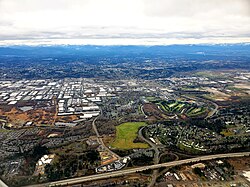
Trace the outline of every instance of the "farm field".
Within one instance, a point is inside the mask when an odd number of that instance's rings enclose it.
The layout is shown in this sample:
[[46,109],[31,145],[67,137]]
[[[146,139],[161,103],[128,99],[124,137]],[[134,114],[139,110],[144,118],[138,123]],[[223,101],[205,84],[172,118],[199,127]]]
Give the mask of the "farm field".
[[147,126],[145,122],[127,122],[129,123],[124,123],[116,127],[116,137],[113,143],[111,143],[111,147],[117,149],[127,149],[144,148],[148,148],[148,145],[144,143],[134,143],[135,138],[136,139],[139,128],[143,126]]

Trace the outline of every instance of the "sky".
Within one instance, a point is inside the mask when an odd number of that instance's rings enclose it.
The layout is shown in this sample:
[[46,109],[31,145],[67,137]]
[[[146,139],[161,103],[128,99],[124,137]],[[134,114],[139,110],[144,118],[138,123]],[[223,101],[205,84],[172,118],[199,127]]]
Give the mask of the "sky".
[[50,45],[57,44],[85,44],[108,45],[156,45],[179,44],[202,43],[250,43],[250,0],[0,0],[0,45],[24,44],[29,45],[46,44]]

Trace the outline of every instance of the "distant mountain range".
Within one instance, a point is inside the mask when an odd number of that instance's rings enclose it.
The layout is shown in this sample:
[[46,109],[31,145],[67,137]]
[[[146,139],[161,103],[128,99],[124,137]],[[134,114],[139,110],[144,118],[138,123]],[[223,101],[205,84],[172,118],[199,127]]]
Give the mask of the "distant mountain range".
[[218,55],[235,56],[233,55],[241,56],[245,56],[250,57],[250,44],[229,44],[221,45],[223,44],[217,45],[179,45],[157,46],[106,46],[84,45],[70,45],[38,46],[4,46],[0,47],[0,55],[33,56],[33,55],[40,56],[44,56],[71,55],[69,56],[76,55],[84,56],[87,55],[115,55],[117,54],[122,55],[137,55],[141,56],[143,54],[171,55],[176,54],[186,54],[209,55]]

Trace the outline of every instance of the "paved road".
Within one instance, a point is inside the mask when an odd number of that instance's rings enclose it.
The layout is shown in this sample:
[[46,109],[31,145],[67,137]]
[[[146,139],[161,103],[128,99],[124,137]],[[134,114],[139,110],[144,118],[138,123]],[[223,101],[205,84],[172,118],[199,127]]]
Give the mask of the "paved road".
[[104,150],[110,153],[110,154],[115,156],[116,158],[120,159],[120,156],[115,153],[108,148],[104,143],[99,133],[95,124],[96,120],[102,115],[102,111],[100,108],[100,113],[101,111],[100,115],[95,118],[92,123],[92,127],[94,130],[97,137],[97,142],[98,140],[99,145],[101,145]]
[[[138,134],[141,139],[146,142],[153,148],[155,152],[154,155],[154,160],[153,158],[154,164],[158,164],[159,162],[159,157],[160,153],[158,148],[156,144],[155,144],[151,141],[147,139],[144,137],[142,132],[145,127],[144,127],[140,129]],[[156,168],[153,172],[151,181],[149,185],[147,186],[150,187],[154,186],[154,184],[155,184],[158,173],[158,171]]]
[[205,119],[212,117],[213,115],[217,113],[219,106],[215,103],[211,101],[207,100],[205,101],[207,101],[214,105],[215,108],[210,112],[209,113]]
[[202,101],[207,102],[213,105],[214,105],[214,109],[211,111],[209,113],[205,118],[206,119],[211,117],[215,114],[217,113],[219,106],[214,102],[210,100],[196,96],[192,96],[192,97],[184,95],[182,96],[188,99],[195,100],[204,100]]
[[194,97],[194,98],[202,100],[205,102],[207,102],[213,105],[214,105],[214,109],[208,113],[208,114],[205,119],[212,117],[212,116],[218,112],[218,110],[219,106],[214,102],[210,100],[206,99],[202,97],[196,96],[198,97]]
[[56,99],[56,97],[53,97],[52,102],[54,102],[55,107],[56,109],[54,117],[52,124],[54,126],[55,126],[56,118],[57,120],[58,110],[58,105]]
[[95,118],[92,123],[92,127],[94,130],[97,137],[97,140],[99,144],[101,144],[100,137],[99,133],[95,124],[95,122],[99,117],[99,116]]
[[141,110],[142,112],[146,119],[147,118],[149,117],[145,114],[145,113],[143,109],[143,105],[141,105]]
[[127,174],[136,173],[134,172],[139,172],[151,169],[155,169],[163,167],[171,167],[179,165],[185,164],[202,161],[217,159],[228,158],[250,156],[250,152],[242,152],[238,153],[232,153],[222,154],[210,155],[193,158],[182,160],[153,165],[140,167],[130,169],[122,170],[106,173],[99,174],[81,177],[63,180],[55,182],[44,184],[44,186],[50,186],[48,187],[71,184],[70,185],[84,182],[110,178],[114,177],[123,176]]
[[4,182],[0,179],[0,187],[8,187]]
[[196,96],[195,98],[202,100],[205,102],[207,102],[213,105],[214,105],[214,109],[208,113],[208,114],[205,119],[212,117],[212,116],[218,112],[218,110],[219,106],[214,102],[208,99],[206,99],[202,97]]

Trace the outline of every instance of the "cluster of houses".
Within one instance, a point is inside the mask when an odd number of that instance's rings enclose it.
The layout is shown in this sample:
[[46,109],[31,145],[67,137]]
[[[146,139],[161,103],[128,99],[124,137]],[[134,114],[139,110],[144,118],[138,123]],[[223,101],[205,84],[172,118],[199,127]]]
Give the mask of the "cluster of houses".
[[34,175],[40,175],[38,174],[43,175],[45,174],[45,166],[51,163],[53,160],[55,156],[55,154],[48,154],[50,155],[45,155],[40,158],[36,164],[36,167]]

